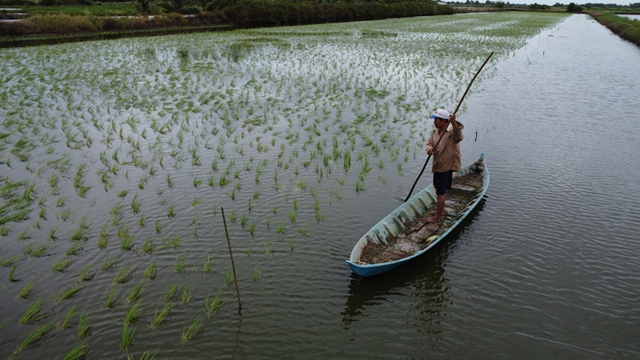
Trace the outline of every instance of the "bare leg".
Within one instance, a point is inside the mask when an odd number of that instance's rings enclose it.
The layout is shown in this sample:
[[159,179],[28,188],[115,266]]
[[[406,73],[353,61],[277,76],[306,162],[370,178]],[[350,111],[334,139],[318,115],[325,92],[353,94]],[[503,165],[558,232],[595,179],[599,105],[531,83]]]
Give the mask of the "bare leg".
[[444,209],[445,205],[446,195],[439,195],[437,196],[436,209],[435,214],[427,219],[425,220],[428,222],[440,222],[445,214],[445,210]]

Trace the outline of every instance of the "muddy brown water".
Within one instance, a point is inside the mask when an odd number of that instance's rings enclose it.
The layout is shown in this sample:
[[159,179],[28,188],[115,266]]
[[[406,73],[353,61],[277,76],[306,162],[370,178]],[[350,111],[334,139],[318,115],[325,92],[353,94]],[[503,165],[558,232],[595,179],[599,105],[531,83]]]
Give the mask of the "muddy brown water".
[[[528,358],[595,359],[640,358],[640,295],[640,201],[640,169],[637,156],[640,152],[640,49],[620,39],[585,15],[573,15],[552,29],[542,32],[510,57],[495,64],[496,76],[478,83],[476,91],[466,98],[460,120],[465,123],[466,139],[462,142],[463,164],[474,160],[484,151],[492,180],[483,202],[449,237],[422,257],[394,271],[375,278],[361,278],[352,274],[344,261],[361,235],[399,205],[425,160],[419,157],[405,165],[404,176],[386,179],[386,184],[368,181],[365,191],[320,207],[328,221],[320,222],[312,237],[304,238],[287,220],[287,207],[276,210],[288,223],[282,241],[257,242],[236,222],[232,234],[239,253],[236,264],[242,271],[239,281],[244,303],[239,316],[232,287],[226,287],[224,303],[195,342],[180,343],[182,332],[203,309],[208,293],[215,294],[230,267],[223,233],[205,230],[220,217],[204,217],[198,232],[179,252],[188,260],[186,272],[178,273],[169,266],[159,269],[158,278],[165,283],[148,288],[142,316],[130,352],[138,359],[143,351],[159,349],[157,359],[287,359]],[[93,334],[83,341],[68,329],[21,353],[24,359],[52,359],[87,341],[90,359],[115,359],[127,356],[119,347],[123,321],[132,305],[124,298],[135,284],[115,285],[112,280],[120,269],[97,272],[92,291],[83,290],[81,308],[90,310]],[[27,258],[20,263],[17,284],[8,282],[10,267],[0,268],[3,288],[0,306],[0,356],[7,359],[33,326],[2,326],[29,306],[8,290],[20,289],[30,277],[47,278],[32,299],[56,293],[69,284],[65,274],[51,273],[50,264],[62,256],[62,251],[42,258]],[[193,306],[176,306],[159,330],[148,327],[167,287],[177,284],[194,288]],[[179,226],[161,230],[163,240],[195,231],[189,224],[199,206],[177,214]],[[167,219],[167,206],[159,202],[155,194],[140,197],[152,222]],[[119,254],[119,239],[112,233],[110,245],[102,253],[85,248],[85,260],[100,268],[105,254]],[[47,299],[47,311],[56,321],[69,311],[72,303]],[[135,277],[140,279],[150,257],[130,252],[123,253],[122,263],[139,263]],[[215,269],[211,274],[198,271],[211,244],[215,244]],[[192,203],[194,194],[171,188],[161,198]],[[176,253],[166,250],[153,254],[159,263],[176,265]],[[101,208],[106,221],[110,216],[97,197],[90,207],[75,207],[77,214]],[[112,309],[104,306],[105,296],[115,288],[121,305]],[[117,104],[103,104],[103,108],[136,104],[126,92]],[[300,207],[297,220],[314,217],[313,207]],[[177,170],[169,173],[191,184],[196,176]],[[166,187],[166,179],[150,178],[146,188]],[[251,216],[268,218],[273,208],[256,208]],[[121,54],[113,64],[114,70],[123,70],[128,54]],[[23,246],[13,238],[3,244],[2,251]],[[217,200],[200,187],[202,204]],[[142,174],[133,171],[127,175],[135,188]],[[71,234],[75,224],[64,223],[58,234]],[[67,271],[81,273],[86,266],[75,264]],[[123,201],[130,215],[132,192]],[[96,238],[104,222],[91,225]],[[164,154],[169,169],[176,157]],[[21,169],[24,179],[34,175]],[[425,187],[429,175],[420,180]],[[86,176],[98,181],[95,173]]]

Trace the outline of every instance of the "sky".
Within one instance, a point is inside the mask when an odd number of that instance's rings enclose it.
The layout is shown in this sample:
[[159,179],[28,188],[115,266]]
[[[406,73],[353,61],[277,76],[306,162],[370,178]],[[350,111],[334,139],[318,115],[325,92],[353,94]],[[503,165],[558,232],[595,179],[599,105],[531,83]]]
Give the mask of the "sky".
[[[567,5],[573,1],[576,5],[583,5],[587,3],[600,4],[615,4],[620,5],[627,6],[633,3],[639,3],[640,0],[490,0],[495,2],[498,1],[508,2],[512,4],[531,4],[536,3],[542,5],[547,5],[551,6],[557,3]],[[477,0],[481,3],[483,3],[487,0]],[[456,0],[459,2],[463,2],[466,0]]]

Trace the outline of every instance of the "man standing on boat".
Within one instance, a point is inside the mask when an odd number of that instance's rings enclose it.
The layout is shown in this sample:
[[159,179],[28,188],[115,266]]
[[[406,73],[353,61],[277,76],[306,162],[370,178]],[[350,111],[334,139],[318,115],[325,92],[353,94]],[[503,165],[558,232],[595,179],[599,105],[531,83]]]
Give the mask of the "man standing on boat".
[[433,155],[432,171],[433,175],[433,183],[436,190],[437,198],[437,203],[436,210],[431,217],[427,218],[427,222],[440,222],[446,214],[445,207],[446,191],[451,188],[453,171],[459,172],[461,165],[461,154],[459,142],[463,140],[462,130],[464,126],[456,120],[456,114],[450,115],[448,111],[443,109],[438,109],[430,118],[434,119],[434,125],[436,128],[431,134],[426,147],[428,155]]

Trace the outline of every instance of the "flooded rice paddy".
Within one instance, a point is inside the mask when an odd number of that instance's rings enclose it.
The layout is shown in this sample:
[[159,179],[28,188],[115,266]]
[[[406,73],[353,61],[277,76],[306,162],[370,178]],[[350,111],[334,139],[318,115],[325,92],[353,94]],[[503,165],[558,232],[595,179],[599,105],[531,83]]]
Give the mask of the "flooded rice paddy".
[[[155,353],[157,358],[327,358],[516,357],[605,358],[640,355],[635,334],[639,321],[638,203],[632,195],[640,191],[636,158],[640,129],[637,121],[640,51],[583,15],[503,13],[479,14],[95,42],[0,50],[0,121],[0,233],[0,355],[4,358],[53,358],[86,352],[89,359],[136,358]],[[402,202],[425,159],[424,145],[432,125],[426,116],[438,106],[452,110],[477,68],[492,50],[496,53],[475,84],[459,114],[464,125],[463,164],[485,151],[493,179],[486,198],[459,230],[418,260],[381,277],[362,279],[352,274],[344,261],[362,234]],[[243,307],[239,315],[221,212],[225,208]],[[425,174],[419,186],[427,186],[430,176]]]

